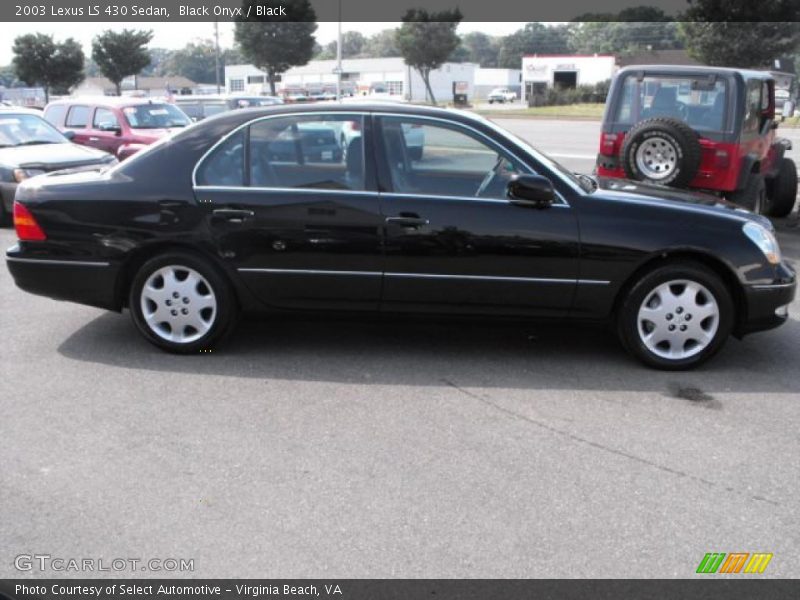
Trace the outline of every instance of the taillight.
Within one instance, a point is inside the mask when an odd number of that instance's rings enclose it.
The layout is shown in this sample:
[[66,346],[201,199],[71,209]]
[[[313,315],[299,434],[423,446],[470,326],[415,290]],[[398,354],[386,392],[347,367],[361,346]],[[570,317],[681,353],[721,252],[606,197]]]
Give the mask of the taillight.
[[13,209],[13,217],[16,233],[19,240],[24,241],[42,241],[46,240],[46,235],[37,222],[29,210],[23,205],[18,202],[14,202]]
[[601,140],[601,147],[600,151],[602,155],[609,156],[617,156],[617,145],[618,135],[613,133],[603,133]]
[[727,169],[730,165],[730,157],[729,153],[725,150],[716,150],[715,155],[715,167],[718,169]]

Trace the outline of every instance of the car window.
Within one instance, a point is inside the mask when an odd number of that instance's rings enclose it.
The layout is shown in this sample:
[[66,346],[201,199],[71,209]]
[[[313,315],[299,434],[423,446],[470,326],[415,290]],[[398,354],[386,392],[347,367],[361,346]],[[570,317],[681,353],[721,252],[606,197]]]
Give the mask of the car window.
[[365,186],[365,169],[362,131],[363,116],[334,114],[323,116],[301,116],[265,119],[250,126],[250,180],[253,187],[279,187],[348,190],[363,190]]
[[63,143],[67,141],[65,137],[45,120],[35,115],[21,114],[0,114],[0,147],[5,147],[23,145],[32,145],[56,143]]
[[160,129],[167,128],[184,127],[192,123],[190,120],[179,108],[171,104],[159,103],[148,103],[123,108],[123,113],[131,128],[140,129]]
[[201,164],[197,171],[196,180],[198,185],[209,186],[242,187],[245,181],[244,162],[244,132],[241,130],[232,135],[217,147],[213,151]]
[[760,116],[762,101],[762,86],[760,80],[750,80],[747,84],[746,111],[742,128],[742,133],[754,133],[759,131]]
[[177,104],[183,112],[191,119],[197,119],[202,118],[202,109],[199,103],[187,103],[181,102]]
[[394,192],[440,196],[472,196],[486,198],[507,198],[506,187],[512,175],[525,171],[516,159],[488,142],[476,133],[456,125],[434,124],[428,121],[402,117],[383,117],[382,122],[382,142],[390,173]]
[[97,108],[93,120],[93,127],[96,129],[105,129],[119,127],[118,119],[112,110],[104,108]]
[[203,103],[202,106],[203,113],[205,117],[213,116],[227,111],[228,109],[227,105],[221,101],[217,103]]
[[71,107],[69,110],[65,124],[66,128],[85,128],[89,120],[89,107],[87,106],[76,105]]
[[64,105],[51,105],[46,108],[43,115],[48,122],[58,127],[62,126],[67,107]]

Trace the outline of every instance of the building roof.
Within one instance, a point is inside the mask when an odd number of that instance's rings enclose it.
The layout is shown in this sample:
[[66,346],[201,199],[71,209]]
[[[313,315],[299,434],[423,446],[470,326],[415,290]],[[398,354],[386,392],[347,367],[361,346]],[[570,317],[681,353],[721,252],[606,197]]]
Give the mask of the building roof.
[[684,49],[669,49],[667,50],[658,50],[642,51],[631,55],[618,57],[618,65],[622,67],[633,65],[656,65],[697,66],[703,64],[689,56]]
[[[150,77],[140,76],[136,78],[136,89],[145,90],[166,90],[168,84],[171,89],[192,88],[197,86],[197,83],[185,77],[176,75],[174,76]],[[88,77],[78,87],[85,86],[106,89],[115,89],[114,84],[108,79],[104,77]],[[127,90],[134,89],[128,80],[122,81],[122,89]]]

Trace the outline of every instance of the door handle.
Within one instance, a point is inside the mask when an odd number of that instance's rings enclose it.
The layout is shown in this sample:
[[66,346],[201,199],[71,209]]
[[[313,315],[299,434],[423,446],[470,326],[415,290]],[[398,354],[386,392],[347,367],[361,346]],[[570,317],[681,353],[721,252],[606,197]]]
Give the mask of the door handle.
[[92,142],[96,142],[100,140],[98,139],[100,138],[91,136],[87,139]]
[[396,217],[387,217],[384,221],[388,224],[398,225],[402,227],[416,228],[424,226],[429,224],[429,220],[416,216],[398,216]]
[[255,214],[253,210],[240,209],[232,209],[222,208],[212,210],[212,215],[218,218],[227,220],[231,222],[240,223],[249,218],[253,218]]

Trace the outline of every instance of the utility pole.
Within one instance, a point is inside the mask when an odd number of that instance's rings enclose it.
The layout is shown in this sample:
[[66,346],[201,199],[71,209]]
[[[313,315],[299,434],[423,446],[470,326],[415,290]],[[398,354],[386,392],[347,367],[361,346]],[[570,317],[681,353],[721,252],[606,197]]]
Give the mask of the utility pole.
[[215,75],[216,89],[218,95],[221,91],[220,80],[220,59],[219,38],[218,21],[214,21],[215,49]]
[[336,98],[337,102],[341,100],[342,61],[342,0],[338,0],[338,24],[337,47],[336,87]]

